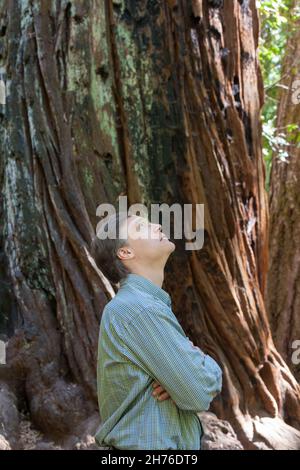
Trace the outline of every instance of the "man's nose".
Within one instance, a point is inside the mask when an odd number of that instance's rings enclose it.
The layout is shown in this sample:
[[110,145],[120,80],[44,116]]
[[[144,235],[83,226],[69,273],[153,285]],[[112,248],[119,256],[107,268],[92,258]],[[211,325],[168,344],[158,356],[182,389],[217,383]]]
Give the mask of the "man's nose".
[[155,237],[156,238],[158,236],[160,237],[160,235],[158,235],[162,230],[162,228],[161,224],[152,224],[152,228],[151,231]]

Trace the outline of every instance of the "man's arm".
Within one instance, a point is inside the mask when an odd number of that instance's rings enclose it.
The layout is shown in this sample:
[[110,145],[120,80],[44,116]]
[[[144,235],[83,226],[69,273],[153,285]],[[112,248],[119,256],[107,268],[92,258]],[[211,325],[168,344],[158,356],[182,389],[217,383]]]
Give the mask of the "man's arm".
[[179,408],[186,410],[199,411],[208,410],[212,399],[221,391],[222,383],[222,371],[214,359],[202,352],[199,348],[195,348],[184,334],[176,318],[151,305],[143,309],[130,323],[124,324],[125,332],[123,341],[133,356],[153,378],[157,380],[169,394]]

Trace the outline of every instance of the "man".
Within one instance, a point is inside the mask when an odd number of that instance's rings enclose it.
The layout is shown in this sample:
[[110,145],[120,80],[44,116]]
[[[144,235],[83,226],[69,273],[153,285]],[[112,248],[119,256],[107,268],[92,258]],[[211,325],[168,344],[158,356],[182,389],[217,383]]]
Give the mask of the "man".
[[[97,233],[92,245],[92,254],[98,267],[111,282],[120,286],[116,296],[106,304],[101,317],[98,350],[97,373],[98,399],[101,422],[94,439],[100,447],[123,449],[136,449],[157,450],[162,449],[200,450],[203,431],[197,412],[208,410],[212,400],[222,389],[222,372],[215,360],[193,345],[184,332],[172,311],[170,295],[161,287],[164,279],[164,267],[175,246],[161,231],[161,224],[151,224],[146,218],[119,213],[110,217]],[[117,227],[117,238],[109,238],[115,223]],[[105,240],[102,236],[103,230],[108,235]]]

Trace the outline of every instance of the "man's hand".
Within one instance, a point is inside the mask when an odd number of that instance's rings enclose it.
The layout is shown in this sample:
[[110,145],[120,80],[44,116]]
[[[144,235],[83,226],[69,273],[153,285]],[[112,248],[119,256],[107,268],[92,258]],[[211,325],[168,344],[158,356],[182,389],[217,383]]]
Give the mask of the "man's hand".
[[168,393],[157,381],[153,381],[152,386],[154,388],[154,392],[153,390],[152,394],[157,400],[162,401],[167,399],[170,398],[173,403],[175,403]]

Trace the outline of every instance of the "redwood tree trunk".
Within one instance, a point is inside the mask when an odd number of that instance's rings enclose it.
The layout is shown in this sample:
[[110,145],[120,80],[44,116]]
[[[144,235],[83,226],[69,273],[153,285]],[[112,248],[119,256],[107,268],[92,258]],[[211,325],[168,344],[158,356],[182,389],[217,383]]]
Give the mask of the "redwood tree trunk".
[[[275,343],[279,351],[288,364],[300,382],[300,365],[293,358],[295,341],[300,341],[300,294],[299,290],[300,280],[300,202],[299,193],[300,171],[300,150],[299,135],[300,109],[299,96],[300,46],[300,20],[299,16],[293,19],[291,14],[290,25],[292,33],[291,33],[286,45],[286,52],[281,73],[282,78],[279,90],[276,128],[277,135],[287,142],[278,147],[278,152],[273,155],[271,173],[270,196],[270,265],[266,303],[270,317]],[[295,14],[297,6],[295,1],[291,12]],[[291,123],[297,127],[291,128]]]
[[267,266],[268,207],[264,186],[265,171],[261,151],[260,109],[263,102],[261,75],[257,59],[258,19],[254,0],[196,1],[121,0],[65,1],[1,1],[1,36],[3,77],[6,87],[6,102],[1,115],[1,181],[3,196],[3,250],[6,262],[4,275],[9,279],[7,317],[12,318],[8,354],[8,366],[17,380],[17,394],[25,399],[34,422],[46,433],[61,436],[69,435],[90,417],[97,416],[95,369],[98,327],[103,306],[115,292],[89,258],[88,247],[96,224],[95,209],[102,202],[116,203],[119,194],[127,194],[129,203],[205,203],[205,244],[200,251],[187,252],[179,241],[167,269],[165,287],[172,296],[175,313],[190,338],[218,360],[224,369],[223,395],[215,400],[212,408],[220,418],[229,420],[246,448],[283,446],[279,433],[289,431],[293,446],[299,445],[299,432],[287,425],[300,426],[300,394],[298,385],[273,343],[263,300]]

